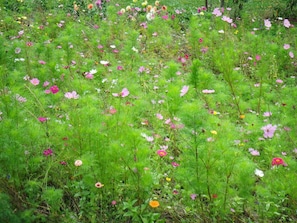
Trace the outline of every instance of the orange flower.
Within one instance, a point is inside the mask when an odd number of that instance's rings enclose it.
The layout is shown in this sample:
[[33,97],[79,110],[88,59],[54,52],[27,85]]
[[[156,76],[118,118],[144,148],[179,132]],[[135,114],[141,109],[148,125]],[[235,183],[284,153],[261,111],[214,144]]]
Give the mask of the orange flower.
[[154,200],[151,200],[149,203],[149,204],[152,208],[156,208],[160,206],[158,205],[160,205],[158,201]]
[[147,12],[150,12],[152,9],[152,5],[148,5],[147,8]]
[[88,6],[87,6],[89,10],[93,9],[93,4],[88,4]]
[[163,5],[162,8],[163,11],[166,11],[167,10],[167,6]]

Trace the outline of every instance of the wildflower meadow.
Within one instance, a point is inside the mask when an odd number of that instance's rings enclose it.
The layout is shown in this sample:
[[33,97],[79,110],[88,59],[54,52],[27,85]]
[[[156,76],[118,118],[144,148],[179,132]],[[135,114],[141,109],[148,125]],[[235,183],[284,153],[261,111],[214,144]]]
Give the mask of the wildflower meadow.
[[297,40],[296,19],[289,12],[297,11],[295,3],[271,1],[214,1],[174,1],[106,0],[86,1],[0,0],[0,216],[0,222],[7,223],[57,222],[72,223],[154,223],[244,222],[249,223],[297,222],[297,216]]

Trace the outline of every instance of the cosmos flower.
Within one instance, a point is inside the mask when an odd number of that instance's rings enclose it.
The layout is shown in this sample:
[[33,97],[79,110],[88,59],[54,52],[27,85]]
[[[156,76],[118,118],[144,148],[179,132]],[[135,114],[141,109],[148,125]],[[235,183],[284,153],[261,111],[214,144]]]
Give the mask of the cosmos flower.
[[273,167],[274,166],[277,166],[282,165],[283,166],[287,166],[287,165],[282,158],[276,157],[274,158],[273,158],[271,163]]
[[277,127],[278,126],[269,124],[265,126],[260,129],[264,131],[263,137],[264,135],[264,138],[273,138],[275,132],[277,128]]
[[149,204],[152,208],[156,208],[160,206],[160,203],[156,200],[151,200],[149,203]]

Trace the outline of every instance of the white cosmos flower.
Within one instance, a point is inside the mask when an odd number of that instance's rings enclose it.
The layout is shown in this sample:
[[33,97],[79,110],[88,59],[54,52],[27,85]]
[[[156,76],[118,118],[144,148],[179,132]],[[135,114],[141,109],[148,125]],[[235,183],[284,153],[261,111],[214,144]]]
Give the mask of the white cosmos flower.
[[150,21],[154,19],[155,17],[155,16],[154,12],[150,12],[148,13],[147,13],[146,17],[148,21]]
[[264,176],[264,172],[261,170],[257,169],[256,168],[254,172],[256,176],[263,177]]
[[110,63],[107,61],[100,61],[100,64],[104,65],[108,65]]
[[134,52],[138,53],[138,49],[133,46],[132,49]]
[[97,70],[95,69],[93,69],[88,73],[93,74],[97,73]]

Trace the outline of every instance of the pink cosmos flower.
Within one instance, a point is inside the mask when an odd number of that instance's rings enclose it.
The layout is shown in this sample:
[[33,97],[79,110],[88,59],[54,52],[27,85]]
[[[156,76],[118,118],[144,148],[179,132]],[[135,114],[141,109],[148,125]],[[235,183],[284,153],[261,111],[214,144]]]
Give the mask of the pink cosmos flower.
[[212,13],[214,15],[218,17],[222,15],[222,13],[219,8],[215,8]]
[[291,50],[289,53],[290,58],[294,59],[292,58],[294,58],[294,54]]
[[16,94],[16,100],[20,102],[20,103],[24,103],[28,100],[27,99],[18,94]]
[[277,83],[281,84],[282,82],[283,84],[283,80],[279,79],[277,79],[276,82]]
[[157,153],[160,157],[163,157],[167,155],[167,152],[164,150],[158,150]]
[[289,20],[288,19],[284,19],[283,25],[287,28],[290,28],[291,25]]
[[145,71],[145,67],[143,66],[141,66],[138,71],[141,73]]
[[261,56],[260,55],[256,55],[255,58],[257,61],[261,60]]
[[123,70],[123,67],[121,66],[117,66],[117,70]]
[[189,88],[189,86],[185,86],[187,85],[183,86],[183,87],[180,92],[181,92],[180,95],[180,97],[182,97],[188,92]]
[[273,167],[274,166],[277,166],[282,165],[283,166],[287,166],[287,165],[282,158],[276,157],[274,158],[273,158],[271,163]]
[[162,19],[167,20],[168,20],[168,15],[164,15],[163,14]]
[[263,115],[265,117],[270,117],[272,114],[272,112],[264,112]]
[[50,91],[54,94],[58,93],[59,91],[59,90],[58,86],[55,85],[50,87]]
[[215,92],[215,90],[204,89],[203,91],[202,89],[202,93],[207,94],[211,94]]
[[50,82],[46,81],[43,83],[43,87],[46,87],[50,84],[48,83]]
[[181,165],[175,162],[173,162],[171,163],[173,167],[177,167]]
[[45,65],[47,63],[45,61],[41,60],[39,60],[39,64]]
[[113,96],[117,97],[121,96],[119,97],[127,97],[129,94],[130,93],[128,89],[127,88],[123,88],[121,92],[119,93],[112,93]]
[[259,151],[252,148],[249,148],[249,151],[251,155],[256,156],[260,156],[260,152]]
[[197,196],[197,194],[191,194],[190,196],[192,200],[195,200]]
[[94,75],[92,73],[88,72],[85,74],[85,78],[89,79],[93,79],[94,77]]
[[277,128],[277,127],[278,126],[269,124],[265,126],[260,129],[264,131],[263,137],[264,135],[264,138],[273,138],[275,132]]
[[149,142],[153,142],[154,141],[154,137],[152,136],[146,136],[145,139]]
[[283,48],[286,50],[290,48],[290,44],[284,44]]
[[36,86],[40,83],[39,79],[35,78],[34,78],[30,80],[31,84],[35,85]]
[[157,112],[156,117],[161,120],[163,119],[163,118],[162,114],[158,113]]
[[117,203],[117,201],[113,200],[111,203],[112,206],[115,206]]
[[230,24],[234,21],[229,17],[225,16],[224,16],[223,15],[222,20]]
[[272,28],[271,27],[271,22],[267,19],[265,19],[264,22],[265,27],[268,29]]
[[67,92],[63,95],[67,98],[70,99],[78,99],[79,97],[79,96],[76,91],[71,91],[73,92]]

